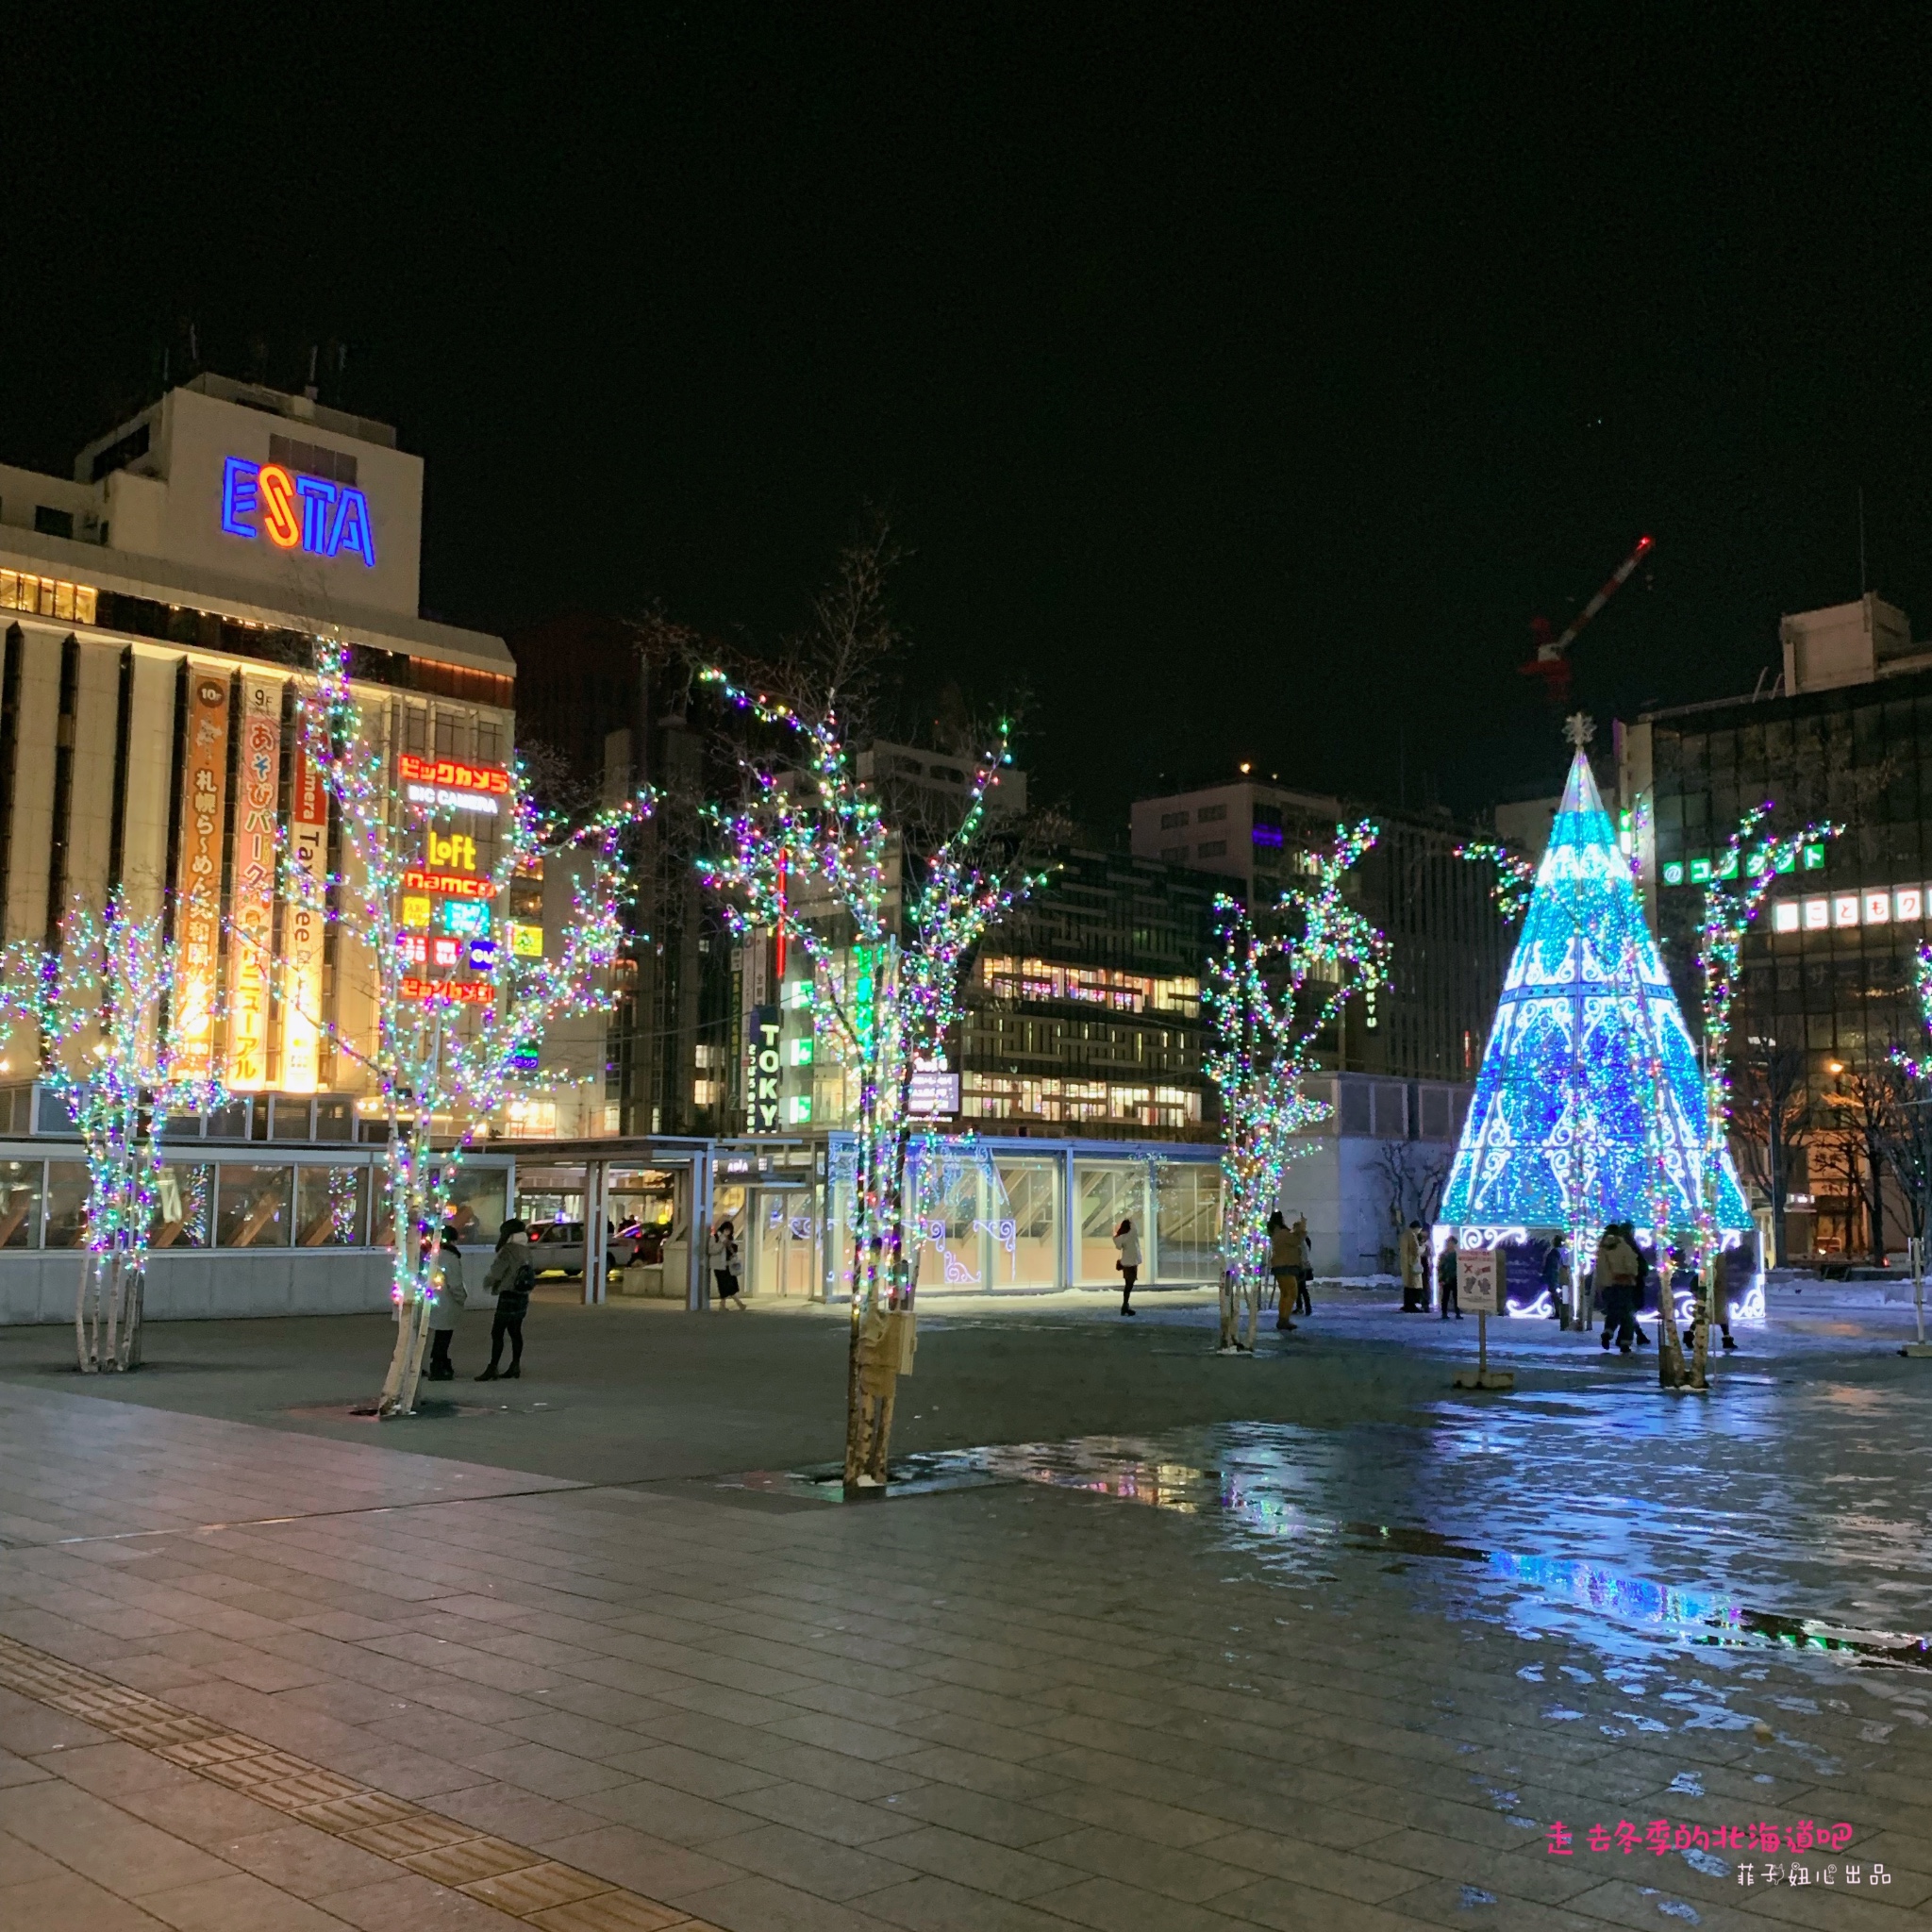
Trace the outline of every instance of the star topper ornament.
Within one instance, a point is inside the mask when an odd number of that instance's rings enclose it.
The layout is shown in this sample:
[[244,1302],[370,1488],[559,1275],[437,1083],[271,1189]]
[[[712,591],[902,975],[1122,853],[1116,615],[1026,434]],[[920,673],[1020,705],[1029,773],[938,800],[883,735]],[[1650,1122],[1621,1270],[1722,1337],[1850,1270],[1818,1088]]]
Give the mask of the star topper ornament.
[[1594,732],[1594,722],[1589,715],[1579,710],[1566,719],[1564,724],[1564,733],[1568,741],[1580,750],[1593,740]]

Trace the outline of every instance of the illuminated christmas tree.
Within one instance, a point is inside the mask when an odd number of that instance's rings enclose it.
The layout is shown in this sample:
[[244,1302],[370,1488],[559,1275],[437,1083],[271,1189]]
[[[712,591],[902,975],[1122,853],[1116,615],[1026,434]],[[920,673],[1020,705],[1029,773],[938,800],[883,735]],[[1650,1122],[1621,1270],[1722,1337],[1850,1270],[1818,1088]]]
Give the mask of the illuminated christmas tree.
[[1674,1238],[1748,1231],[1753,1224],[1728,1154],[1710,1133],[1713,1112],[1698,1057],[1645,919],[1636,886],[1583,752],[1587,721],[1572,721],[1577,749],[1504,989],[1439,1217],[1439,1224],[1489,1240],[1537,1230],[1566,1230],[1585,1263],[1605,1224],[1624,1220]]

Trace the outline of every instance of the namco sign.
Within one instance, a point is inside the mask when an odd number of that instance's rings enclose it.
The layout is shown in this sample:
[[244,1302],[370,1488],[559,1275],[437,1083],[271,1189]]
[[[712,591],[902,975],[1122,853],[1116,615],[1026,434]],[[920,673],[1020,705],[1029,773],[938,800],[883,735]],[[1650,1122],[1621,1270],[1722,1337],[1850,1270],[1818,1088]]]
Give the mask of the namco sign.
[[330,558],[346,556],[359,557],[365,567],[374,569],[377,558],[367,499],[357,487],[300,473],[275,462],[260,463],[231,456],[223,464],[221,527],[225,534],[247,540],[264,537],[277,548]]

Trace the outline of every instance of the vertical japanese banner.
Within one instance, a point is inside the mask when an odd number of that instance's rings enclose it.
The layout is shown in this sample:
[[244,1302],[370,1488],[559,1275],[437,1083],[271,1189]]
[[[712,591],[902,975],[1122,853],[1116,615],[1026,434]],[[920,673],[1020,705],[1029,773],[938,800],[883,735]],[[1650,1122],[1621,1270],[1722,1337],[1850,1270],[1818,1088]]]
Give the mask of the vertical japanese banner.
[[241,678],[241,710],[226,1003],[226,1085],[233,1091],[258,1091],[268,1085],[268,1049],[281,728],[281,679],[248,672]]
[[327,798],[320,770],[298,735],[291,750],[291,778],[289,845],[289,891],[286,899],[280,1009],[280,1091],[291,1094],[312,1094],[320,1082],[321,1008],[324,995],[324,898],[326,875]]
[[214,1009],[219,950],[224,821],[229,729],[229,676],[225,670],[189,663],[181,823],[176,884],[176,938],[180,957],[175,1016],[181,1069],[188,1075],[205,1077],[213,1073]]

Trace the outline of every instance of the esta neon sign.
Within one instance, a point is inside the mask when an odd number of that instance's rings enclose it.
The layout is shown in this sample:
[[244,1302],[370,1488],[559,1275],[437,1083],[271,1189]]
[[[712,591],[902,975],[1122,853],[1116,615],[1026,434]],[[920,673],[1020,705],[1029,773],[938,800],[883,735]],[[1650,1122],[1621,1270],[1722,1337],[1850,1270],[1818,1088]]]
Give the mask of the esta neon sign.
[[225,533],[251,541],[263,534],[276,547],[331,558],[345,555],[358,556],[367,568],[375,567],[375,547],[367,499],[358,488],[291,471],[283,465],[230,457],[224,460],[221,525]]

